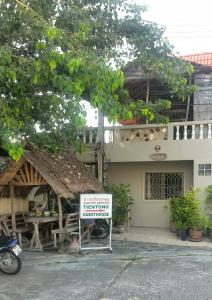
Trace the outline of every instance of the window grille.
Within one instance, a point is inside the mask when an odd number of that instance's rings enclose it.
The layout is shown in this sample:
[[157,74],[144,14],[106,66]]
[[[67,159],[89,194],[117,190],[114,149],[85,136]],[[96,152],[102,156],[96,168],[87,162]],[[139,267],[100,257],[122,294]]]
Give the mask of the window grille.
[[184,194],[184,174],[183,172],[171,173],[162,172],[158,173],[152,172],[150,173],[146,173],[145,176],[145,199],[148,200],[163,200],[168,199],[175,196],[179,196]]
[[212,172],[211,164],[199,164],[199,167],[198,172],[199,176],[211,176]]

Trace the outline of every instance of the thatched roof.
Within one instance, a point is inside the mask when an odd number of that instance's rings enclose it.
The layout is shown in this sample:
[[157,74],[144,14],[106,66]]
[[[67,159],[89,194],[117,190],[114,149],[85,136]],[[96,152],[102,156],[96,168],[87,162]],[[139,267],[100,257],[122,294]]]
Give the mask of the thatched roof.
[[132,61],[125,66],[123,72],[124,70],[125,78],[125,84],[132,81],[137,80],[148,80],[155,79],[155,76],[152,74],[148,74],[144,72],[142,68],[136,61]]
[[69,151],[65,151],[57,155],[50,154],[45,151],[35,148],[30,145],[27,150],[25,150],[23,155],[19,161],[14,161],[4,157],[0,157],[0,186],[4,186],[10,183],[17,186],[50,185],[57,195],[65,198],[74,197],[74,194],[86,192],[98,192],[102,191],[101,185],[92,173],[90,168],[76,159],[75,155]]

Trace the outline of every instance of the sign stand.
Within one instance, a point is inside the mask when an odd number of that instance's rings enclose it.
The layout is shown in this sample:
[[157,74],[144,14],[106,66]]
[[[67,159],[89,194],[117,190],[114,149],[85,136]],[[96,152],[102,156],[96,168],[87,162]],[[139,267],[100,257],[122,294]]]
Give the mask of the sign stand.
[[[79,251],[86,250],[98,250],[109,249],[112,253],[112,195],[110,194],[81,194],[80,199],[80,208],[79,229]],[[83,220],[84,219],[88,219],[92,220],[97,219],[109,219],[109,224],[110,228],[109,235],[109,244],[104,246],[96,247],[82,247],[82,231],[81,220]]]

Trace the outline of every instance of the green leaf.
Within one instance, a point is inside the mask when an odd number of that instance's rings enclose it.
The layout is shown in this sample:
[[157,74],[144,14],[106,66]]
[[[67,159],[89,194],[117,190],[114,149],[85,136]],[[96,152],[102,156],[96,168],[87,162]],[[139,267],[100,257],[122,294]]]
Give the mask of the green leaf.
[[7,150],[9,150],[8,152],[10,157],[12,157],[15,161],[16,159],[16,161],[20,159],[23,154],[23,148],[15,144],[11,144],[10,146],[8,143],[7,147],[10,148]]
[[38,76],[36,75],[35,74],[32,78],[32,82],[33,84],[37,84],[38,80]]
[[48,64],[52,72],[56,67],[57,65],[56,66],[56,61],[52,60],[50,60],[49,59]]
[[15,71],[14,71],[11,69],[7,69],[7,71],[6,72],[8,77],[14,82],[16,81],[16,75]]

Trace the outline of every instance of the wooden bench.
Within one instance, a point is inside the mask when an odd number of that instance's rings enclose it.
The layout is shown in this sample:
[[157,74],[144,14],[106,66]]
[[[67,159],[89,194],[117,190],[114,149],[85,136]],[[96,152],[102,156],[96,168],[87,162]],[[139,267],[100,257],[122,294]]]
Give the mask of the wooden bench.
[[[69,213],[71,214],[67,214],[65,223],[64,228],[60,229],[53,229],[51,232],[53,236],[54,242],[54,248],[57,248],[57,234],[62,243],[63,242],[67,235],[70,234],[74,234],[78,235],[79,233],[79,213]],[[61,240],[60,238],[61,236]]]
[[0,234],[4,236],[9,236],[10,235],[8,231],[6,230],[5,225],[5,216],[0,216]]
[[81,240],[82,243],[89,243],[91,239],[91,233],[93,229],[94,223],[93,219],[91,222],[86,222],[91,220],[89,220],[89,219],[87,220],[81,220],[85,222],[83,223],[82,221],[81,225],[82,229]]
[[9,236],[13,234],[17,235],[18,239],[18,241],[21,248],[22,246],[22,234],[28,232],[29,230],[28,225],[27,227],[26,219],[24,213],[16,213],[16,228],[17,229],[13,230],[12,225],[12,217],[11,215],[7,215],[3,216],[3,224],[7,235]]

